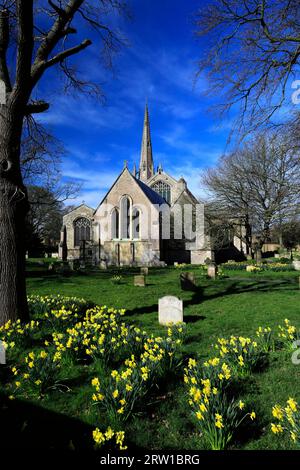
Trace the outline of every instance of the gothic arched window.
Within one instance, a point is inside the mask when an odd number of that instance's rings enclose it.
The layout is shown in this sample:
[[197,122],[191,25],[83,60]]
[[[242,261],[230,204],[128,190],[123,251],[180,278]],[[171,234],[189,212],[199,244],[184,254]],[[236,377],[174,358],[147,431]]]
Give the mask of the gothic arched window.
[[112,239],[118,239],[119,237],[119,211],[116,207],[115,209],[113,209],[111,216],[111,232]]
[[91,225],[90,220],[84,217],[82,217],[75,220],[74,225],[74,246],[79,246],[81,243],[81,241],[90,241],[91,237]]
[[166,202],[170,204],[171,200],[171,189],[170,185],[162,181],[157,181],[152,187],[153,190],[159,194],[164,198]]
[[139,239],[140,237],[140,210],[136,208],[134,208],[132,214],[133,233],[133,239]]
[[121,201],[121,238],[124,239],[130,239],[130,201],[128,197],[123,197]]

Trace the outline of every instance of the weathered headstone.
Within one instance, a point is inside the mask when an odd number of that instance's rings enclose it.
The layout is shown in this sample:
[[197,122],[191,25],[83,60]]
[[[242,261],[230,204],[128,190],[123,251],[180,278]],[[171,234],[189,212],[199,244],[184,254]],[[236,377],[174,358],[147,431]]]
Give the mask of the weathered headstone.
[[140,271],[142,275],[147,275],[149,274],[149,270],[148,267],[142,267],[141,266]]
[[214,279],[216,278],[218,270],[217,265],[214,263],[210,263],[208,266],[207,270],[207,274],[209,278]]
[[29,257],[28,251],[26,251],[25,258],[28,259]]
[[174,262],[174,267],[177,267],[178,266],[178,262]]
[[105,260],[101,260],[100,263],[100,269],[107,270],[107,261]]
[[294,267],[295,270],[300,271],[300,260],[294,260],[292,263]]
[[274,257],[277,259],[281,257],[282,256],[278,253],[275,253]]
[[183,301],[174,296],[166,296],[159,299],[159,323],[163,325],[173,324],[183,322]]
[[190,291],[191,290],[195,290],[196,286],[196,281],[195,274],[192,272],[185,272],[180,274],[180,279],[181,289]]
[[135,275],[134,278],[134,286],[143,287],[145,287],[146,283],[145,282],[145,275]]
[[85,270],[86,266],[85,261],[84,260],[80,260],[79,269]]
[[74,260],[70,260],[68,263],[69,266],[71,271],[74,271],[75,267],[74,269]]

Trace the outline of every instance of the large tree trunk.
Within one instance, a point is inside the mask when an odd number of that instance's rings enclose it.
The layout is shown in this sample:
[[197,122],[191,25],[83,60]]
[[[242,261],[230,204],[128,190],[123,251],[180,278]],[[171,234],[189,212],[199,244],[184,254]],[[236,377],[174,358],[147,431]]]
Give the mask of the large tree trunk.
[[25,273],[25,249],[24,245],[25,233],[25,219],[28,208],[28,202],[26,189],[23,184],[20,167],[20,144],[21,140],[23,116],[10,103],[9,107],[5,105],[0,106],[0,326],[9,320],[14,321],[18,319],[22,321],[28,320],[28,310],[26,294]]

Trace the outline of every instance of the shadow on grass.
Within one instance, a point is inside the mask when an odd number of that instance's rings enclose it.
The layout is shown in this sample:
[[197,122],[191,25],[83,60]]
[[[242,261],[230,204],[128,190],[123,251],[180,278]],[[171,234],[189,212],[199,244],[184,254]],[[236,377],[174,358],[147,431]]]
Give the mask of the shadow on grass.
[[2,429],[6,431],[1,439],[1,447],[19,449],[55,449],[67,451],[74,450],[78,450],[93,451],[93,446],[92,435],[93,427],[79,420],[57,413],[18,399],[12,400],[8,400],[5,396],[1,396],[0,419]]
[[[291,279],[282,279],[278,281],[262,280],[252,281],[250,282],[246,279],[242,285],[240,281],[226,281],[229,285],[223,287],[221,283],[223,281],[211,281],[204,287],[216,287],[217,291],[210,293],[205,293],[203,286],[196,287],[190,300],[184,300],[184,307],[195,305],[199,305],[205,301],[211,300],[230,295],[254,292],[267,292],[277,290],[281,290],[291,286]],[[126,316],[130,316],[157,312],[158,305],[156,303],[146,307],[139,307],[126,311]],[[206,319],[203,316],[191,315],[185,318],[186,321],[194,322]]]

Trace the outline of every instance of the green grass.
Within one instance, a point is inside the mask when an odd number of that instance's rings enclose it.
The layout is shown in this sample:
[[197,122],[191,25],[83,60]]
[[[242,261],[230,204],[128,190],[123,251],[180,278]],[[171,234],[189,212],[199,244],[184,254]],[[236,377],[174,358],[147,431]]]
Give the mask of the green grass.
[[[300,329],[300,292],[297,272],[277,272],[253,274],[242,271],[225,271],[227,279],[209,280],[202,276],[199,267],[189,267],[185,270],[194,271],[197,277],[197,289],[193,292],[181,290],[179,280],[181,270],[172,268],[150,269],[146,288],[132,286],[135,269],[122,270],[122,284],[116,285],[111,282],[114,271],[95,271],[88,273],[73,273],[68,276],[47,273],[47,267],[44,271],[31,269],[28,274],[27,285],[29,294],[59,294],[84,298],[98,304],[127,309],[125,321],[138,325],[150,333],[161,334],[165,329],[158,325],[158,299],[165,295],[176,295],[184,300],[184,320],[187,324],[187,337],[183,347],[184,356],[192,356],[202,360],[213,355],[212,346],[220,336],[241,335],[253,337],[258,326],[269,326],[274,327],[287,318]],[[233,443],[232,448],[251,449],[289,449],[293,447],[286,438],[277,438],[270,432],[271,410],[273,403],[284,403],[290,395],[300,401],[300,366],[292,365],[290,353],[281,352],[271,353],[268,366],[242,382],[239,395],[249,406],[257,411],[257,420],[249,432]],[[151,449],[201,449],[203,445],[192,420],[181,376],[161,385],[153,404],[143,415],[135,418],[127,425],[126,437],[136,448]],[[48,418],[56,423],[65,418],[65,432],[60,438],[66,446],[71,444],[90,446],[90,430],[99,424],[99,417],[90,401],[91,389],[89,383],[94,374],[96,365],[87,368],[80,366],[68,372],[68,378],[72,392],[68,394],[54,393],[42,403],[32,404],[37,423],[41,405],[50,414]],[[25,429],[25,436],[30,440],[30,432]],[[16,404],[18,416],[23,416]],[[38,426],[34,420],[32,431]],[[106,423],[103,415],[101,424]],[[77,437],[72,437],[75,431]]]

